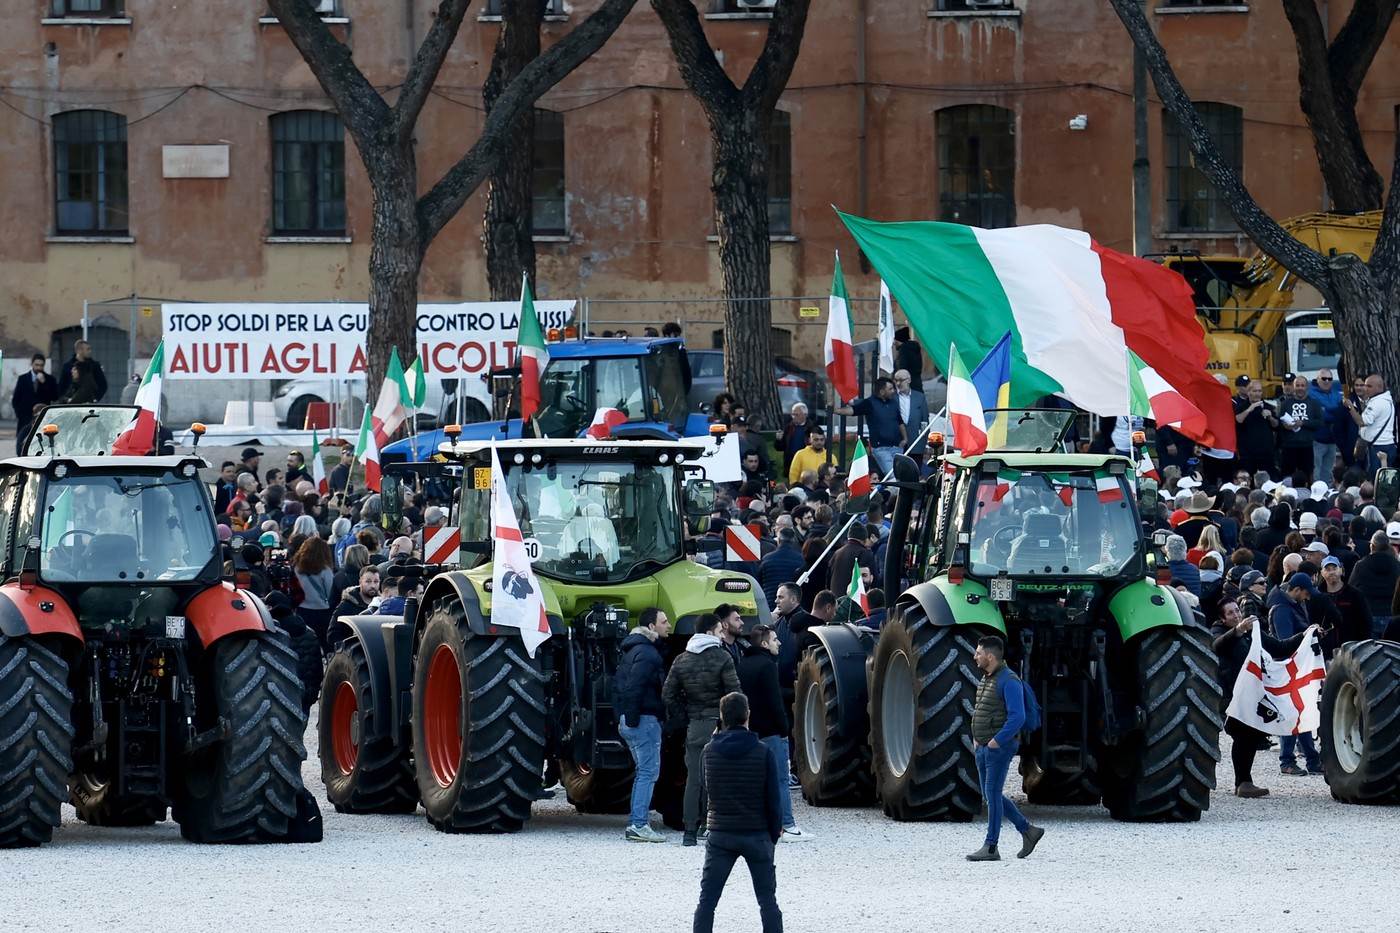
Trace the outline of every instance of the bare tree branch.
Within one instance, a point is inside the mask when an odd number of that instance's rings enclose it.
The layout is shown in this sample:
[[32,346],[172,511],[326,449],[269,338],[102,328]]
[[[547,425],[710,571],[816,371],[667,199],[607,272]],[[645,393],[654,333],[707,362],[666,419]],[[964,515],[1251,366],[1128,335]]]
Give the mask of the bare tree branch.
[[393,109],[395,134],[401,141],[411,137],[413,129],[463,21],[472,0],[442,0],[427,34],[420,45],[408,71]]
[[1393,308],[1400,307],[1400,129],[1396,136],[1389,190],[1377,236],[1368,266],[1388,296],[1389,305]]
[[495,162],[507,149],[511,128],[522,110],[531,106],[546,92],[602,46],[632,9],[637,0],[605,0],[600,7],[558,42],[531,63],[506,87],[485,119],[481,135],[468,152],[419,200],[417,209],[424,242],[430,241],[455,214],[491,171]]
[[666,30],[671,47],[684,81],[705,110],[707,117],[712,123],[741,106],[741,93],[721,66],[705,33],[697,9],[691,0],[651,0],[651,4]]
[[1164,107],[1186,132],[1199,166],[1223,198],[1240,227],[1264,251],[1300,277],[1327,293],[1329,283],[1329,269],[1324,257],[1297,240],[1266,214],[1249,192],[1238,174],[1223,158],[1179,80],[1137,0],[1110,0],[1129,35],[1142,52]]
[[349,49],[335,37],[311,4],[303,0],[267,0],[268,6],[306,62],[322,87],[335,104],[342,120],[353,136],[363,157],[368,158],[374,137],[390,116],[390,107],[354,63]]
[[1328,64],[1332,82],[1339,92],[1346,91],[1349,100],[1354,103],[1362,83],[1378,51],[1384,43],[1388,31],[1397,11],[1396,0],[1355,0],[1352,10],[1329,49]]
[[775,8],[765,44],[744,85],[743,94],[746,105],[752,105],[761,113],[772,112],[788,83],[800,49],[811,0],[780,0]]

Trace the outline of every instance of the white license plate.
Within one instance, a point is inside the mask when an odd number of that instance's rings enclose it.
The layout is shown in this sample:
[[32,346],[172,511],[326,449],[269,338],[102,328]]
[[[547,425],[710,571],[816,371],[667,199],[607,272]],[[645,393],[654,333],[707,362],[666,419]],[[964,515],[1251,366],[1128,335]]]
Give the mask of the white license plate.
[[184,639],[186,634],[186,618],[182,616],[165,616],[165,632],[167,638],[180,639]]
[[1008,578],[997,577],[992,579],[990,583],[990,598],[994,601],[1003,601],[1008,602],[1013,600],[1014,596],[1014,584],[1012,580]]

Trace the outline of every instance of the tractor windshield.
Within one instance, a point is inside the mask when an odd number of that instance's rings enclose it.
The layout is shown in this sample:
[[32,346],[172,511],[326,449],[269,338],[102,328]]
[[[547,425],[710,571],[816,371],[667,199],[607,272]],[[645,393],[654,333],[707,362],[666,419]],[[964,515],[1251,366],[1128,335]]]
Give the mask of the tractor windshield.
[[[135,406],[52,406],[44,411],[32,426],[26,449],[28,455],[88,456],[106,454],[114,441],[131,423],[138,410]],[[47,424],[54,424],[60,429],[51,442],[42,435],[42,427]]]
[[542,436],[554,438],[571,438],[579,436],[592,422],[597,409],[612,408],[622,412],[628,422],[649,420],[643,397],[642,359],[639,355],[613,358],[551,360],[541,379],[541,405],[537,417]]
[[979,474],[975,481],[968,524],[970,573],[988,577],[1003,572],[1018,576],[1082,575],[1108,577],[1117,576],[1139,555],[1141,537],[1130,501],[1132,494],[1124,476],[1103,471],[1059,472],[1020,471],[1004,468],[997,474]]
[[167,471],[136,474],[73,473],[47,483],[43,500],[40,573],[45,580],[59,582],[86,582],[187,581],[195,579],[217,553],[207,499],[197,477],[188,479]]
[[534,562],[535,570],[560,579],[611,582],[626,580],[642,564],[667,565],[681,556],[683,543],[677,502],[674,469],[616,461],[602,463],[560,462],[536,469],[510,468],[507,481],[523,535],[539,541],[539,556]]

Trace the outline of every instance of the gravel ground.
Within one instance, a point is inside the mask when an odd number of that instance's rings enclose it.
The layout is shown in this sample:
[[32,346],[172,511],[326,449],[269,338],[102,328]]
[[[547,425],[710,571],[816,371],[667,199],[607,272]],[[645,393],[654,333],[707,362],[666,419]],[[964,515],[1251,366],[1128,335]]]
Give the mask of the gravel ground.
[[[1163,826],[1115,824],[1101,808],[1026,808],[1049,831],[1032,860],[971,865],[962,858],[982,841],[980,825],[896,824],[874,810],[818,810],[796,803],[799,824],[815,834],[813,841],[778,848],[778,891],[788,930],[921,931],[935,929],[1110,931],[1231,931],[1239,929],[1394,931],[1400,923],[1393,892],[1400,811],[1335,804],[1321,778],[1281,778],[1270,755],[1259,754],[1255,777],[1274,790],[1264,801],[1244,801],[1219,792],[1200,824]],[[182,842],[173,822],[139,830],[90,828],[69,810],[52,846],[0,853],[0,931],[181,930],[311,930],[349,926],[368,931],[660,931],[689,930],[704,849],[684,849],[673,832],[665,845],[628,844],[621,839],[622,818],[577,815],[562,799],[538,803],[526,831],[512,836],[450,836],[436,832],[420,816],[341,816],[327,807],[322,845],[245,848],[199,847]],[[737,865],[717,914],[717,931],[757,931],[758,921],[747,872]],[[304,767],[308,786],[324,800],[315,760]],[[1227,753],[1219,774],[1221,787],[1232,786]],[[1020,840],[1010,828],[1003,847],[1014,851]]]

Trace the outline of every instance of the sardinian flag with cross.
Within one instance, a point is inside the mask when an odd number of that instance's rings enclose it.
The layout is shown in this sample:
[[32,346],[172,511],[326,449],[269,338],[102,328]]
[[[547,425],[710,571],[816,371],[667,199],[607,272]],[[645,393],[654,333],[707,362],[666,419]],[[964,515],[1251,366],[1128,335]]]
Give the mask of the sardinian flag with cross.
[[542,592],[528,556],[497,451],[493,446],[491,454],[492,514],[494,533],[491,625],[518,628],[529,656],[534,657],[538,646],[551,635]]
[[1252,639],[1247,661],[1237,677],[1231,702],[1227,712],[1230,717],[1265,733],[1275,735],[1295,735],[1315,731],[1320,723],[1320,693],[1325,674],[1323,658],[1317,639],[1317,626],[1310,626],[1295,654],[1285,660],[1275,660],[1263,647],[1259,624],[1252,628]]

